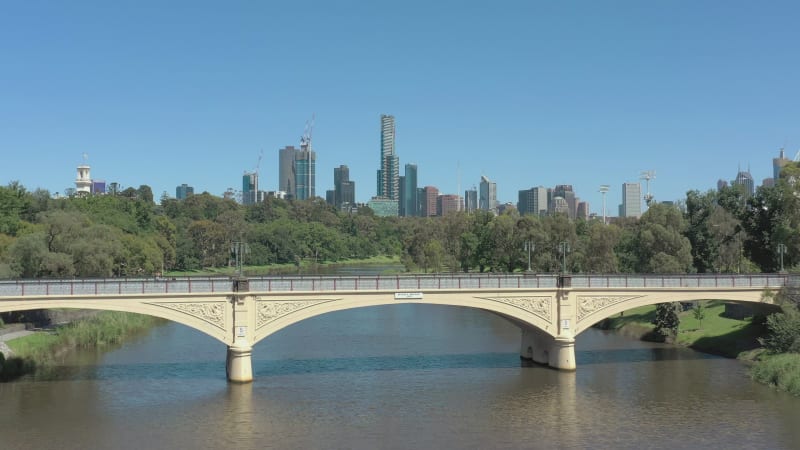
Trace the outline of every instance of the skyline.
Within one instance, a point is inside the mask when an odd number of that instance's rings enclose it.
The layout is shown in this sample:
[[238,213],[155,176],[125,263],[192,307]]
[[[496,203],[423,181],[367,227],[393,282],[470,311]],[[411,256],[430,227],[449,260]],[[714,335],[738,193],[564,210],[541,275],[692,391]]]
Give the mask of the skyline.
[[[375,195],[375,176],[380,148],[380,114],[396,117],[396,150],[400,167],[417,163],[419,186],[434,185],[444,194],[458,194],[479,185],[481,174],[496,182],[498,203],[516,203],[518,190],[569,183],[595,214],[602,208],[601,185],[610,185],[606,208],[612,216],[621,200],[623,182],[638,182],[641,171],[656,171],[649,188],[657,201],[683,199],[687,190],[714,190],[717,179],[731,180],[748,165],[757,184],[772,174],[771,161],[783,146],[790,160],[800,148],[800,93],[793,75],[800,66],[796,54],[798,6],[791,2],[703,4],[675,2],[663,5],[618,2],[612,7],[582,1],[571,5],[515,2],[495,6],[407,2],[401,5],[307,3],[277,6],[245,3],[177,2],[165,7],[153,1],[110,6],[100,2],[33,4],[8,4],[0,21],[0,50],[7,67],[0,75],[0,146],[0,184],[18,180],[30,190],[41,187],[57,193],[74,186],[75,169],[87,152],[93,177],[127,186],[150,185],[156,197],[184,183],[217,196],[240,185],[243,173],[254,169],[261,151],[260,185],[265,191],[278,189],[278,149],[299,145],[304,125],[314,114],[317,195],[333,188],[333,168],[347,164],[360,203]],[[286,24],[302,24],[303,33],[287,33]]]

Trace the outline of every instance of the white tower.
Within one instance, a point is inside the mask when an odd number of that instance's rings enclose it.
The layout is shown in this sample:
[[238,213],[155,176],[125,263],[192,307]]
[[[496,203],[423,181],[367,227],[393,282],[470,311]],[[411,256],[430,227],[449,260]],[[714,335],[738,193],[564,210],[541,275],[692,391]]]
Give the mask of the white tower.
[[90,166],[86,162],[88,156],[85,152],[83,155],[84,161],[85,162],[77,167],[77,177],[75,181],[77,195],[87,195],[91,193],[91,185]]

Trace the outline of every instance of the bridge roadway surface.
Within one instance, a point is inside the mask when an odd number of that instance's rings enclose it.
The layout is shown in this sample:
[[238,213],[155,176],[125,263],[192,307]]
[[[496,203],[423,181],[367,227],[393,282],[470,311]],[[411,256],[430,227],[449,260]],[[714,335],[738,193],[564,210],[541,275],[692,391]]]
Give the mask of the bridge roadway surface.
[[37,309],[72,308],[124,311],[152,315],[184,324],[214,337],[228,346],[226,367],[229,381],[252,382],[251,354],[253,345],[282,328],[314,316],[344,309],[402,303],[422,303],[477,308],[495,313],[518,325],[522,329],[520,357],[563,370],[575,370],[574,337],[598,321],[632,308],[664,302],[716,299],[737,302],[773,304],[773,297],[764,293],[774,292],[794,282],[795,278],[785,274],[722,275],[599,275],[493,274],[451,274],[376,276],[292,276],[231,279],[223,277],[134,278],[0,281],[0,312]]

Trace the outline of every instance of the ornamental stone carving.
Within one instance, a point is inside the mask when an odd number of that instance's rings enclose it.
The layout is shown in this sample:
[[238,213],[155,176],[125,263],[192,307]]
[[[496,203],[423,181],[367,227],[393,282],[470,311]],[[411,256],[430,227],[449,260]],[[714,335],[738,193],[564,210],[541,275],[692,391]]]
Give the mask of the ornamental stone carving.
[[333,300],[299,300],[283,301],[261,300],[257,297],[256,307],[257,311],[256,322],[256,328],[258,329],[273,321],[299,310],[322,303],[328,302]]
[[619,303],[630,300],[642,297],[642,296],[606,296],[577,295],[578,312],[577,316],[579,321],[588,316],[598,311]]
[[158,303],[149,303],[147,304],[166,308],[181,312],[194,317],[198,318],[219,328],[225,330],[224,318],[225,302],[210,302],[178,303],[160,302]]
[[525,297],[495,297],[485,298],[485,299],[507,304],[531,313],[541,318],[547,322],[552,323],[552,296],[527,296]]

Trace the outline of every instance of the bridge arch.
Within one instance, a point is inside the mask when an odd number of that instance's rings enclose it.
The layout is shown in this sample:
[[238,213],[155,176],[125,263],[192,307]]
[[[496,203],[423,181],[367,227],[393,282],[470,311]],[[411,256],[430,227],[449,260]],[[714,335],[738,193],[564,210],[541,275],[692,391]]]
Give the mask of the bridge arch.
[[575,299],[577,320],[576,335],[586,330],[596,323],[625,311],[639,307],[671,302],[691,302],[709,300],[716,300],[728,302],[777,306],[771,297],[766,295],[767,290],[763,288],[740,289],[694,290],[688,289],[664,290],[631,290],[623,292],[601,292],[597,289],[590,291],[579,290],[572,293]]
[[226,328],[226,316],[231,315],[227,312],[230,302],[225,299],[215,298],[168,298],[146,298],[136,297],[128,298],[120,297],[96,299],[82,299],[68,298],[58,299],[51,297],[37,299],[33,298],[26,298],[21,300],[0,302],[0,312],[24,311],[46,309],[76,309],[126,312],[147,315],[161,318],[187,326],[206,334],[228,345],[232,343],[232,337]]
[[256,313],[256,332],[253,338],[254,344],[289,326],[307,319],[332,312],[374,306],[406,304],[426,304],[472,308],[494,313],[522,328],[534,328],[549,336],[556,336],[555,315],[556,304],[554,293],[534,296],[529,294],[523,295],[510,293],[481,296],[456,291],[448,292],[427,292],[414,299],[396,298],[394,292],[360,292],[349,293],[341,297],[305,295],[288,296],[284,295],[272,296],[255,293]]

